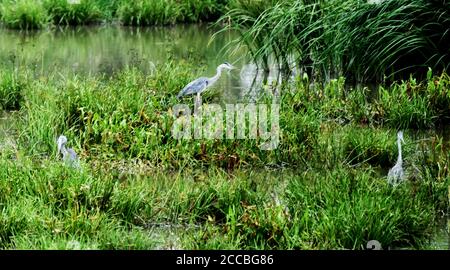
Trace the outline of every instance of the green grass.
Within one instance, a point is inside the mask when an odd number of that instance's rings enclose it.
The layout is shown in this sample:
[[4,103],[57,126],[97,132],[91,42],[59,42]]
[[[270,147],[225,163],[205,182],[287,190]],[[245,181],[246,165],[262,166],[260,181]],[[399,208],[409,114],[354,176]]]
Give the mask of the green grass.
[[[219,17],[225,13],[232,1],[231,2],[220,0],[188,0],[184,1],[168,0],[139,0],[135,1],[125,0],[115,0],[111,1],[99,0],[80,0],[79,3],[71,4],[66,0],[6,0],[0,2],[0,20],[5,27],[16,29],[38,29],[50,27],[54,25],[77,25],[96,24],[104,22],[110,23],[137,26],[169,25],[177,23],[188,23],[215,22]],[[252,3],[253,7],[259,3]]]
[[[176,232],[179,239],[172,244],[184,248],[290,249],[307,248],[319,249],[340,248],[362,249],[369,239],[377,239],[386,247],[393,247],[413,245],[419,246],[431,232],[429,224],[433,223],[436,203],[445,199],[446,182],[427,180],[422,183],[408,183],[394,190],[370,168],[356,169],[341,166],[329,171],[311,169],[304,171],[285,171],[280,179],[278,172],[259,172],[241,171],[231,175],[216,169],[201,172],[189,170],[167,174],[161,173],[138,177],[117,178],[100,170],[87,169],[83,172],[76,172],[55,161],[36,162],[24,157],[18,161],[1,160],[1,195],[0,201],[1,213],[0,243],[3,248],[36,249],[143,249],[168,248],[170,244],[158,238],[155,226],[169,226],[162,233]],[[177,226],[192,228],[176,231]],[[273,196],[278,197],[282,204],[277,203]]]
[[443,0],[428,1],[424,0],[415,0],[383,1],[378,4],[369,4],[366,0],[294,1],[278,1],[261,9],[248,8],[246,4],[253,1],[241,0],[243,4],[235,6],[219,20],[227,25],[223,31],[234,29],[241,33],[241,37],[229,44],[231,48],[241,45],[248,47],[252,57],[267,70],[271,57],[279,64],[288,69],[295,65],[301,68],[316,80],[327,80],[340,75],[345,76],[348,81],[363,82],[377,82],[408,78],[411,73],[418,77],[424,78],[429,67],[439,73],[449,68],[450,52],[447,45],[450,37],[448,29],[450,11],[447,2]]
[[41,1],[27,0],[5,0],[0,3],[0,14],[1,22],[7,27],[15,29],[23,29],[27,30],[32,29],[39,29],[47,26],[49,19],[48,15]]
[[79,4],[69,4],[67,0],[44,0],[44,6],[50,16],[52,20],[55,25],[80,25],[94,23],[99,21],[102,17],[102,13],[99,5],[97,5],[96,1],[86,0],[81,0]]
[[[6,249],[151,249],[168,248],[211,249],[363,249],[368,240],[377,239],[385,248],[403,247],[424,248],[433,230],[432,226],[439,213],[447,210],[450,160],[449,143],[433,128],[448,121],[449,77],[444,73],[418,83],[414,78],[388,86],[381,86],[368,98],[356,89],[346,89],[343,77],[312,89],[302,78],[282,91],[280,109],[280,143],[277,149],[270,151],[261,150],[259,140],[175,140],[170,133],[174,120],[171,110],[179,90],[202,71],[201,67],[194,68],[188,61],[173,62],[169,58],[148,75],[132,68],[107,76],[65,78],[55,74],[34,78],[31,70],[2,71],[2,104],[13,104],[19,111],[15,123],[17,147],[0,151],[0,247]],[[408,181],[396,188],[389,186],[386,180],[387,171],[395,163],[397,156],[396,133],[400,127],[405,130],[404,166]],[[80,155],[82,171],[78,171],[64,165],[57,156],[55,141],[60,133],[69,137],[69,145]],[[258,102],[271,104],[273,98],[263,94]],[[425,107],[408,105],[424,103]]]
[[145,1],[141,0],[139,1],[122,1],[117,10],[118,17],[121,22],[126,25],[144,26],[151,25],[165,25],[179,23],[187,23],[207,21],[214,21],[222,14],[221,9],[225,7],[217,1],[213,0],[190,0],[180,2],[172,0],[161,0]]
[[3,110],[18,110],[20,107],[20,103],[22,102],[23,82],[20,78],[18,78],[14,72],[8,71],[2,71],[0,74],[0,108]]

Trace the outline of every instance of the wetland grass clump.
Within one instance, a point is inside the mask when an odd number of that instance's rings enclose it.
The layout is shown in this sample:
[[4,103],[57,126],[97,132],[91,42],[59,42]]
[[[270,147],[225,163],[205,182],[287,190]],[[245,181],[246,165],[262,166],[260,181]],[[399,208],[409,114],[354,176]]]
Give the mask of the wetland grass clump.
[[137,1],[122,1],[117,9],[117,15],[122,24],[137,26],[160,25],[168,25],[178,23],[187,23],[207,21],[213,21],[221,15],[221,11],[224,7],[224,5],[215,0],[191,0],[179,2],[171,0],[164,0],[144,1],[141,0]]
[[102,18],[102,13],[100,8],[95,1],[89,0],[80,0],[79,3],[74,4],[70,4],[68,0],[44,0],[44,6],[52,20],[55,25],[78,25],[89,24],[97,22]]
[[0,17],[2,24],[9,28],[16,29],[30,30],[33,29],[40,29],[46,27],[49,21],[49,18],[47,12],[44,7],[42,1],[38,0],[7,0],[0,2]]
[[117,10],[117,13],[120,21],[125,25],[137,26],[160,25],[165,25],[172,24],[176,23],[181,14],[181,8],[177,5],[175,5],[175,1],[166,1],[162,0],[152,1],[147,1],[139,0],[137,1],[122,1],[120,5]]
[[[38,164],[30,159],[25,158],[14,161],[1,159],[0,164],[1,171],[0,175],[2,195],[1,200],[1,207],[0,246],[3,248],[22,249],[20,248],[39,249],[150,249],[155,248],[155,242],[150,239],[147,233],[138,228],[131,228],[120,224],[120,220],[116,219],[114,214],[109,213],[113,200],[110,192],[118,187],[113,181],[106,179],[100,180],[99,176],[93,177],[87,173],[81,173],[55,162],[45,162]],[[71,243],[76,243],[75,247],[71,247]]]
[[84,25],[102,22],[114,23],[118,22],[125,25],[138,26],[167,25],[172,25],[178,23],[187,23],[214,22],[222,15],[228,6],[228,2],[219,0],[188,0],[184,1],[170,0],[153,0],[149,1],[139,0],[134,1],[126,0],[114,0],[110,1],[102,0],[82,0],[72,3],[66,0],[5,0],[0,2],[0,20],[5,27],[16,29],[39,29],[55,25]]
[[[300,81],[280,93],[280,144],[272,151],[260,150],[258,140],[177,140],[172,137],[171,128],[175,120],[172,110],[178,91],[203,70],[184,61],[175,62],[169,59],[148,75],[132,67],[109,76],[63,78],[55,75],[37,78],[30,84],[25,76],[18,76],[13,85],[22,85],[19,112],[17,149],[15,155],[0,153],[0,207],[1,211],[0,244],[3,248],[23,248],[140,249],[167,248],[172,244],[178,248],[291,249],[363,249],[368,240],[377,239],[385,247],[421,247],[431,232],[431,226],[438,213],[447,209],[450,159],[448,142],[438,134],[415,134],[416,122],[428,119],[422,127],[430,128],[449,117],[447,108],[449,81],[448,75],[429,76],[426,82],[417,83],[412,79],[376,89],[372,99],[359,94],[357,89],[346,89],[343,77],[313,89]],[[405,128],[404,165],[408,181],[394,189],[386,182],[387,171],[395,162],[397,153],[395,135],[398,127]],[[66,166],[57,158],[55,140],[61,132],[73,141],[72,147],[79,154],[83,170],[77,171]],[[397,96],[396,103],[425,103],[428,107],[409,123],[396,116],[390,96]],[[160,239],[174,233],[178,239],[170,243]],[[273,100],[266,96],[258,102],[271,104]],[[157,228],[165,228],[153,236]]]
[[[300,166],[313,157],[319,138],[317,134],[328,131],[331,126],[326,123],[355,126],[404,129],[430,128],[447,122],[450,117],[445,104],[449,104],[448,86],[449,80],[448,75],[434,76],[424,83],[417,83],[413,79],[387,87],[379,87],[375,98],[369,99],[357,94],[358,90],[344,89],[344,79],[332,81],[322,89],[311,90],[300,84],[296,88],[283,94],[280,105],[280,143],[274,151],[260,150],[261,140],[241,139],[178,140],[172,137],[172,126],[180,119],[173,117],[172,106],[177,103],[176,93],[195,76],[186,70],[196,70],[187,63],[176,64],[169,61],[161,65],[148,77],[134,68],[117,73],[111,79],[99,78],[73,78],[62,81],[53,77],[36,81],[33,85],[22,89],[22,131],[20,140],[29,153],[49,155],[55,151],[54,142],[57,136],[62,133],[75,140],[76,152],[92,157],[119,160],[124,158],[152,160],[154,165],[172,168],[181,168],[185,166],[217,166],[231,169],[241,166],[258,166],[288,164],[292,166]],[[372,162],[385,164],[393,158],[388,153],[393,147],[385,145],[387,133],[380,131],[385,134],[379,149],[372,143],[358,151],[359,147],[352,139],[360,136],[356,132],[350,139],[349,150],[357,156],[347,157],[357,162],[368,159]],[[271,98],[261,103],[271,104]],[[185,118],[191,125],[193,118]],[[362,136],[372,136],[368,133]]]
[[26,83],[26,79],[23,78],[22,75],[16,73],[8,70],[0,71],[0,109],[5,110],[19,110],[22,102],[23,102],[23,91],[25,87]]
[[[443,199],[434,196],[446,191],[446,184],[441,182],[427,191],[418,187],[423,185],[410,182],[398,189],[392,189],[372,168],[358,169],[340,165],[330,170],[317,170],[312,168],[304,171],[286,171],[275,186],[286,185],[283,192],[273,195],[273,189],[263,191],[267,193],[252,200],[230,205],[226,209],[226,222],[222,228],[211,220],[205,225],[206,229],[186,237],[187,247],[197,249],[219,249],[224,248],[247,249],[364,249],[367,242],[372,239],[377,239],[385,249],[402,246],[411,246],[420,247],[422,240],[430,235],[432,231],[429,224],[434,222],[437,209],[434,205]],[[266,185],[256,174],[253,178],[257,184],[255,194],[264,194],[258,189]]]
[[234,46],[238,44],[247,46],[254,60],[262,64],[264,68],[268,69],[268,61],[272,56],[279,65],[288,69],[297,66],[301,68],[316,80],[325,80],[342,75],[349,81],[358,82],[379,82],[387,80],[407,79],[411,73],[417,78],[424,79],[429,66],[438,73],[449,69],[450,57],[449,43],[450,35],[448,28],[450,21],[450,10],[445,0],[413,0],[383,1],[373,5],[364,0],[359,1],[349,0],[332,0],[330,1],[280,1],[261,12],[251,13],[247,10],[239,7],[231,10],[221,18],[221,22],[228,22],[226,29],[234,29],[241,33],[240,37],[229,45]]
[[338,167],[331,171],[313,172],[306,172],[303,177],[299,177],[291,183],[287,190],[288,203],[291,212],[295,212],[302,235],[307,237],[313,246],[318,246],[322,248],[330,248],[338,246],[351,249],[362,249],[370,239],[377,239],[385,248],[403,244],[417,243],[420,236],[404,232],[419,231],[423,234],[429,234],[428,226],[434,219],[434,209],[427,199],[414,194],[414,188],[406,185],[400,189],[392,189],[379,179],[371,169],[356,170],[342,167]]

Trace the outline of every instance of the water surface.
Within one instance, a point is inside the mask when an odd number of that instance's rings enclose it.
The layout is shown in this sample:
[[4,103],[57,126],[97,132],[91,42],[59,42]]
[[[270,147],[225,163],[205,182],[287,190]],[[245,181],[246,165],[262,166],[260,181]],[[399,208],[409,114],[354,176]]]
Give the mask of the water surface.
[[94,27],[82,27],[59,29],[52,31],[37,31],[29,32],[0,29],[0,65],[18,69],[22,67],[32,68],[37,75],[45,75],[56,71],[64,76],[110,74],[128,67],[138,68],[144,72],[150,72],[156,65],[161,64],[170,57],[175,61],[188,61],[203,70],[198,76],[214,76],[218,65],[227,61],[239,68],[229,73],[225,72],[215,86],[225,102],[235,102],[253,92],[268,78],[269,82],[278,80],[278,74],[276,70],[267,74],[257,70],[257,66],[249,62],[245,57],[245,48],[239,49],[232,53],[225,49],[227,43],[237,37],[236,33],[230,32],[211,38],[218,29],[207,25],[177,25],[168,27],[133,28],[116,26]]

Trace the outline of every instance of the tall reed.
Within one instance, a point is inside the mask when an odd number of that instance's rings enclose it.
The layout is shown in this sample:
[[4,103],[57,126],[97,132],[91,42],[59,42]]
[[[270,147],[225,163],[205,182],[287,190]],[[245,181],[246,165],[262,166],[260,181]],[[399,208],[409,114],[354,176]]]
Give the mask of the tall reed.
[[224,23],[231,21],[226,28],[240,31],[241,37],[230,45],[243,44],[248,46],[254,59],[263,63],[266,69],[269,57],[273,56],[278,64],[290,68],[297,66],[304,68],[309,74],[324,79],[344,75],[348,81],[381,81],[385,79],[407,78],[410,73],[424,77],[429,66],[438,73],[448,69],[450,61],[450,50],[448,45],[450,38],[448,27],[450,20],[450,9],[445,0],[400,0],[396,1],[388,0],[375,4],[370,4],[363,0],[331,0],[327,1],[281,1],[261,12],[251,13],[242,8],[232,9],[220,19]]

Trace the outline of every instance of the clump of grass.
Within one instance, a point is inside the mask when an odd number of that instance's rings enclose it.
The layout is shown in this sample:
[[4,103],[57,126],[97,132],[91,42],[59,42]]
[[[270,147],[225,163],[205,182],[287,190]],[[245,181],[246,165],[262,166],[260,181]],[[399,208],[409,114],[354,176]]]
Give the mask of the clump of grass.
[[222,22],[231,22],[225,29],[235,29],[241,33],[241,37],[229,45],[241,44],[246,45],[255,61],[262,62],[264,68],[268,69],[268,62],[272,56],[280,66],[291,68],[295,65],[301,67],[317,80],[324,80],[343,75],[350,81],[383,81],[387,75],[390,81],[400,78],[407,79],[411,73],[424,78],[429,66],[439,73],[448,69],[450,53],[447,46],[450,36],[447,30],[450,16],[446,1],[438,0],[434,1],[418,0],[382,1],[377,4],[370,4],[366,1],[334,0],[332,1],[282,1],[269,7],[263,11],[251,12],[241,7],[231,10],[221,18]]
[[19,139],[21,146],[28,151],[28,153],[36,155],[49,156],[56,151],[55,144],[58,135],[63,133],[63,132],[68,133],[65,129],[64,116],[61,112],[59,106],[55,101],[58,91],[55,86],[47,87],[46,81],[36,82],[31,89],[30,86],[24,89],[23,103],[20,110],[28,112],[20,116],[22,120],[19,125],[21,131]]
[[5,71],[0,72],[0,108],[4,110],[16,110],[20,109],[21,104],[23,101],[23,90],[25,87],[26,79],[20,77],[21,75],[11,71]]
[[88,24],[96,22],[100,20],[102,15],[100,9],[97,5],[95,1],[83,0],[79,1],[79,3],[71,4],[66,0],[45,0],[44,5],[54,24],[59,25],[77,25]]
[[[364,163],[370,164],[374,166],[379,166],[387,168],[393,165],[397,159],[396,138],[396,132],[390,132],[387,130],[360,128],[351,128],[346,131],[346,140],[344,153],[346,153],[346,160],[348,160],[348,164],[354,165]],[[406,150],[404,147],[403,152],[406,157]]]
[[187,23],[200,22],[209,22],[214,21],[219,18],[222,14],[222,10],[226,8],[225,5],[226,1],[208,0],[188,0],[183,2],[181,5],[182,9],[181,11],[182,15],[178,21]]
[[384,109],[387,124],[401,128],[409,127],[416,128],[432,127],[434,121],[432,112],[429,106],[427,98],[425,94],[420,92],[416,85],[407,83],[405,84],[397,85],[397,84],[388,90],[380,88],[380,101]]
[[76,3],[72,3],[66,0],[4,0],[0,5],[1,22],[7,27],[17,29],[39,29],[51,25],[83,25],[95,23],[102,21],[110,22],[114,22],[118,21],[125,25],[141,26],[158,25],[171,25],[177,23],[187,23],[212,22],[221,16],[228,5],[228,1],[214,0],[190,0],[186,1],[166,0],[139,1],[117,0],[108,1],[102,0],[81,0]]
[[152,1],[146,1],[141,0],[137,1],[122,1],[118,8],[117,12],[119,19],[123,24],[128,25],[142,26],[155,25],[163,25],[172,24],[176,23],[181,14],[181,10],[180,6],[176,5],[174,0],[167,1],[160,0]]
[[402,189],[393,190],[387,186],[385,182],[378,180],[370,170],[359,172],[346,168],[337,168],[333,171],[318,173],[306,173],[303,177],[292,182],[288,189],[288,203],[290,211],[296,214],[297,221],[303,236],[309,238],[313,245],[317,245],[321,248],[331,248],[339,246],[352,249],[364,248],[367,241],[374,239],[378,240],[384,248],[394,245],[408,244],[415,243],[420,237],[405,232],[420,231],[426,234],[431,232],[427,230],[428,224],[434,220],[433,210],[426,200],[413,195],[413,189],[409,187]]
[[434,185],[426,191],[425,185],[420,184],[424,189],[417,189],[417,184],[408,183],[397,189],[392,189],[372,168],[358,169],[351,168],[344,165],[339,165],[331,170],[321,170],[309,169],[302,172],[284,172],[282,178],[277,178],[278,184],[287,183],[287,188],[273,198],[271,190],[264,189],[260,178],[256,177],[256,189],[248,189],[247,193],[265,194],[252,199],[226,206],[226,223],[220,228],[212,219],[207,222],[204,230],[186,237],[184,241],[188,248],[207,249],[215,248],[258,249],[364,249],[368,241],[375,239],[381,242],[384,249],[402,246],[421,246],[422,240],[431,234],[430,224],[435,220],[435,209],[433,204],[443,200],[436,195],[446,191],[446,185]]
[[343,60],[343,69],[346,75],[350,75],[357,80],[381,80],[383,75],[392,76],[399,78],[408,78],[410,73],[425,78],[428,66],[439,72],[448,69],[450,52],[444,44],[450,40],[450,36],[446,27],[449,23],[450,13],[446,1],[402,0],[400,1],[383,1],[377,5],[362,4],[343,13],[332,31],[337,35],[332,46],[334,52],[340,53]]
[[0,3],[0,7],[1,21],[4,25],[10,28],[17,29],[24,29],[24,30],[44,28],[48,24],[49,18],[47,13],[43,5],[42,1],[26,0],[5,0]]
[[[397,102],[428,102],[433,123],[447,114],[448,75],[429,76],[427,83],[416,83],[413,79],[380,89],[371,100],[346,89],[344,78],[311,88],[308,83],[300,82],[280,94],[280,144],[272,151],[261,150],[259,140],[177,140],[172,137],[171,128],[175,120],[172,110],[179,89],[198,75],[196,69],[184,60],[176,63],[169,59],[147,75],[136,69],[125,70],[108,77],[75,77],[67,79],[57,76],[41,77],[28,84],[27,77],[18,76],[16,81],[24,85],[21,92],[18,150],[14,155],[0,155],[0,242],[3,248],[106,248],[135,249],[161,247],[159,241],[150,240],[145,229],[174,228],[178,238],[174,246],[186,248],[285,249],[301,248],[318,249],[342,248],[363,249],[368,240],[377,239],[384,247],[420,245],[430,234],[430,226],[438,212],[447,209],[446,193],[450,179],[448,145],[439,134],[424,140],[414,140],[414,130],[405,130],[404,167],[409,179],[394,189],[386,183],[386,171],[396,161],[395,126],[413,127],[411,122],[404,123],[391,115],[392,105],[386,95],[398,96]],[[78,171],[64,165],[56,154],[55,138],[61,133],[65,134],[80,157],[83,170]],[[266,92],[257,102],[270,105],[277,100]],[[289,167],[284,170],[268,168]],[[421,115],[416,119],[428,119]]]
[[117,14],[120,21],[126,25],[142,26],[153,25],[168,25],[178,23],[189,23],[207,21],[215,21],[222,13],[221,9],[224,9],[226,4],[215,0],[190,0],[179,2],[171,0],[164,0],[144,1],[140,0],[138,1],[121,1],[117,9]]
[[96,0],[95,2],[102,12],[102,17],[107,21],[112,21],[116,20],[117,14],[117,10],[122,0]]
[[379,99],[374,103],[380,117],[384,118],[387,124],[394,127],[403,128],[409,127],[417,129],[431,127],[439,123],[447,123],[450,117],[448,107],[450,100],[447,86],[450,80],[447,74],[445,73],[438,77],[432,77],[430,71],[426,82],[418,83],[414,77],[402,83],[395,83],[389,89],[379,88]]

